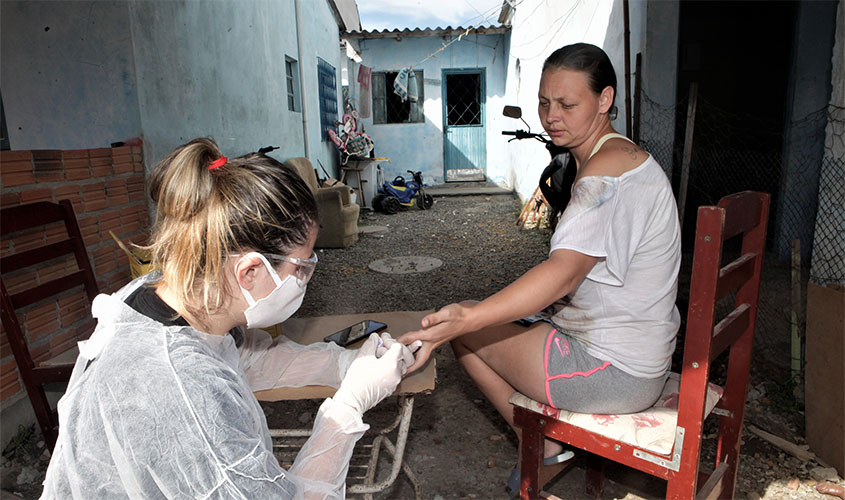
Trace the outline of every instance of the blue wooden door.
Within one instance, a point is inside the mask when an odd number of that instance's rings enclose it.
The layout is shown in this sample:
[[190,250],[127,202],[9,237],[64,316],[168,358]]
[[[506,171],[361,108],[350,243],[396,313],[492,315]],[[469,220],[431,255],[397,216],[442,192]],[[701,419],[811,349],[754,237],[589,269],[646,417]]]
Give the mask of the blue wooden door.
[[444,177],[446,181],[478,181],[485,180],[486,159],[485,110],[485,73],[483,68],[475,69],[443,69],[442,87],[444,146]]

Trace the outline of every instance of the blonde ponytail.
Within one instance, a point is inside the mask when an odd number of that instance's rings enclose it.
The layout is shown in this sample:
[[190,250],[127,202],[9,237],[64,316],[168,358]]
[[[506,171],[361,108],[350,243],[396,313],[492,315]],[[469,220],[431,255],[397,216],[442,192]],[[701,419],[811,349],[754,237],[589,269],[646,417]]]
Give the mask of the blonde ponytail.
[[231,160],[224,160],[216,144],[211,138],[199,138],[179,147],[157,165],[150,179],[150,194],[156,205],[157,213],[150,245],[153,267],[162,271],[162,281],[173,291],[183,310],[195,314],[201,311],[208,313],[225,306],[228,293],[223,266],[229,254],[252,249],[263,254],[284,254],[305,243],[310,233],[317,225],[316,203],[309,189],[294,171],[277,161],[262,154],[251,154]]

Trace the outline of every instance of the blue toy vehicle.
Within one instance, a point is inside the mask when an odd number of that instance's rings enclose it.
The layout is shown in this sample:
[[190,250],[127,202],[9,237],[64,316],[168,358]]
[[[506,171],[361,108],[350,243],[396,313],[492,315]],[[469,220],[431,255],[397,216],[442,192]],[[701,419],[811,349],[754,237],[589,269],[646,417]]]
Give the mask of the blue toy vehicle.
[[413,180],[406,182],[403,176],[398,176],[390,183],[385,182],[378,188],[378,192],[372,201],[372,206],[377,210],[382,211],[388,214],[395,214],[403,207],[409,208],[415,205],[424,210],[430,209],[433,205],[434,201],[432,196],[425,193],[421,172],[409,171]]

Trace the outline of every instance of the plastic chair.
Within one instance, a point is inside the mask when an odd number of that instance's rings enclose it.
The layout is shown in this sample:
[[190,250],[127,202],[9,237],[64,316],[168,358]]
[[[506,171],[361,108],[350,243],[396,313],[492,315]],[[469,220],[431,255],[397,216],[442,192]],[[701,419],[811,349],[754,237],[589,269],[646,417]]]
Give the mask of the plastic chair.
[[[82,285],[90,302],[100,293],[74,213],[70,200],[62,200],[58,203],[40,202],[3,209],[0,213],[0,234],[5,238],[10,234],[28,230],[43,230],[50,224],[63,223],[68,238],[56,241],[51,230],[47,231],[39,246],[4,256],[0,261],[0,300],[2,304],[2,323],[38,422],[48,446],[52,450],[58,434],[58,414],[50,406],[44,388],[45,384],[68,381],[78,352],[75,347],[49,359],[36,362],[31,353],[28,339],[24,332],[24,323],[19,318],[19,314],[29,306],[48,299],[57,299],[61,293]],[[3,281],[11,274],[27,268],[39,269],[49,262],[64,258],[69,260],[71,255],[75,258],[77,270],[42,283],[37,282],[35,273],[23,283],[15,285],[12,294],[7,289],[7,283]]]
[[[769,205],[769,194],[742,192],[722,198],[718,205],[699,207],[682,370],[681,375],[671,374],[663,395],[652,408],[634,415],[598,415],[574,413],[555,409],[516,393],[511,397],[516,425],[522,429],[522,472],[520,494],[522,498],[538,498],[541,487],[538,478],[545,436],[591,453],[587,468],[587,494],[593,498],[601,498],[602,457],[667,480],[666,498],[677,499],[708,498],[732,498],[734,493],[757,307]],[[719,417],[718,446],[713,472],[702,472],[699,467],[703,422],[711,412]],[[709,382],[711,362],[727,349],[729,351],[727,381],[724,390]],[[739,257],[723,265],[723,242],[741,235],[742,245]],[[732,311],[716,322],[716,303],[735,292]]]

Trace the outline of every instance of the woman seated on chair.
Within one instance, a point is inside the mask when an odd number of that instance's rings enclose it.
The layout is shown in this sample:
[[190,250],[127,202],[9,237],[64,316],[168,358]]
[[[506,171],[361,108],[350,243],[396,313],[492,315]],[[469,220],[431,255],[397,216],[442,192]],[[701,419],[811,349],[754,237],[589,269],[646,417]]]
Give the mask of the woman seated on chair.
[[[178,148],[154,168],[149,190],[158,210],[150,248],[154,272],[137,279],[112,295],[98,295],[92,307],[99,324],[89,340],[80,343],[80,354],[66,393],[59,403],[60,435],[45,478],[43,498],[342,498],[352,448],[366,429],[361,414],[392,393],[413,357],[407,349],[388,337],[371,336],[359,351],[343,349],[334,344],[300,345],[281,337],[274,340],[261,329],[283,321],[298,309],[317,261],[313,248],[318,226],[316,204],[311,192],[293,171],[270,157],[255,153],[228,161],[211,139],[197,139]],[[311,435],[289,470],[284,470],[274,456],[267,421],[252,391],[284,386],[296,387],[314,384],[338,387],[336,395],[322,403]]]
[[[672,189],[660,165],[647,153],[614,130],[611,123],[617,80],[609,58],[600,48],[587,44],[573,44],[553,52],[544,63],[539,90],[539,118],[553,144],[568,148],[578,166],[570,203],[563,212],[552,237],[549,258],[494,295],[482,301],[448,305],[421,320],[423,329],[400,337],[400,342],[425,341],[412,370],[424,363],[433,349],[450,340],[456,357],[497,410],[513,427],[513,412],[508,400],[514,390],[553,407],[584,413],[634,413],[651,406],[660,395],[669,368],[680,320],[675,304],[680,256],[680,231]],[[546,440],[544,455],[547,466],[570,458],[559,442]],[[511,322],[538,313],[546,319],[526,327]],[[515,471],[508,485],[518,488],[519,473]]]

